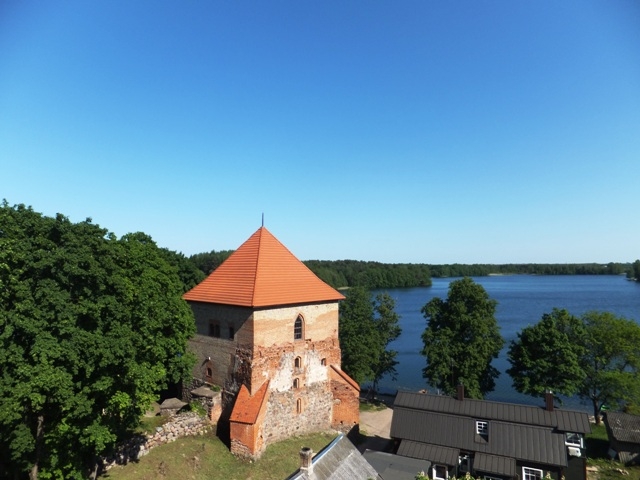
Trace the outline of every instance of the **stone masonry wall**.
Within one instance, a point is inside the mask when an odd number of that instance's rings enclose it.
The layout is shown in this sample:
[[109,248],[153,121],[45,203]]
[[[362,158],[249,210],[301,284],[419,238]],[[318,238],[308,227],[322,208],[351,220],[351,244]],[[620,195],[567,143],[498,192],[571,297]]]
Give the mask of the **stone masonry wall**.
[[[292,436],[321,431],[328,431],[331,427],[331,417],[333,398],[326,382],[298,391],[272,392],[267,407],[262,434],[267,445]],[[301,413],[297,411],[297,401],[301,400]]]
[[133,438],[118,447],[115,453],[111,456],[103,459],[103,465],[102,470],[105,471],[117,465],[125,465],[131,461],[135,461],[147,454],[153,448],[157,446],[172,442],[181,437],[187,436],[202,435],[210,429],[211,425],[207,418],[201,417],[197,414],[193,412],[189,412],[171,417],[171,419],[161,427],[157,427],[154,433],[146,435],[140,435]]

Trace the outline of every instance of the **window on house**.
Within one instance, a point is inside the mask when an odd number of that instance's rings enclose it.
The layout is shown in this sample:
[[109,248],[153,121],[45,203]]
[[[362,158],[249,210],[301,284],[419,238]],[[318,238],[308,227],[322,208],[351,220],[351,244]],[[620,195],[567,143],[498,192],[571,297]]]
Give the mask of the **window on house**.
[[296,357],[294,361],[294,366],[296,369],[300,369],[301,367],[301,357]]
[[536,469],[527,467],[523,467],[523,473],[522,480],[541,480],[543,477],[543,471],[539,469]]
[[296,320],[294,326],[294,340],[299,340],[303,339],[303,320],[302,316],[299,315]]
[[296,404],[296,413],[298,414],[302,413],[302,399],[297,399]]
[[215,337],[216,338],[220,338],[220,325],[216,323],[213,322],[209,324],[209,336]]
[[235,335],[235,330],[233,326],[229,326],[228,330],[229,338],[229,339],[233,340]]
[[575,447],[582,448],[582,438],[580,434],[576,433],[567,432],[565,435],[566,435],[565,442],[566,445]]
[[484,421],[476,421],[476,434],[478,434],[484,436],[488,436],[488,422]]
[[448,471],[446,466],[442,465],[433,465],[432,468],[432,479],[435,480],[447,480],[448,478]]

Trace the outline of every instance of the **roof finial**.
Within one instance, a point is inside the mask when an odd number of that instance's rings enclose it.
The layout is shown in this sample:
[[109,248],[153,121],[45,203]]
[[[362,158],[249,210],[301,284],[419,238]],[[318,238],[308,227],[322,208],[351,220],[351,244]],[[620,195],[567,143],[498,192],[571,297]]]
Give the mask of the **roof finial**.
[[262,214],[262,227],[264,227],[264,211]]

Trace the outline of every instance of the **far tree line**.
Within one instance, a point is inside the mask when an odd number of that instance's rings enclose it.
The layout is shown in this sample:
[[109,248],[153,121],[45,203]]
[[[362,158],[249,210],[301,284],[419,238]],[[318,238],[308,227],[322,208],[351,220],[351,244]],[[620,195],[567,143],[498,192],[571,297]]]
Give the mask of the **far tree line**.
[[[637,380],[640,373],[640,325],[633,321],[605,312],[592,311],[577,317],[562,308],[545,313],[536,324],[523,328],[508,346],[508,359],[511,365],[507,371],[517,392],[541,398],[547,391],[566,396],[576,395],[591,403],[596,422],[604,406],[636,413],[640,412],[640,384]],[[494,389],[499,372],[492,364],[505,344],[495,317],[497,302],[489,297],[484,288],[468,277],[450,283],[447,299],[433,298],[421,309],[427,324],[422,336],[424,346],[421,352],[427,361],[422,375],[432,387],[445,394],[454,394],[457,384],[464,384],[466,395],[472,398],[482,398]],[[347,291],[347,299],[340,304],[340,341],[343,357],[342,368],[360,383],[372,382],[374,392],[379,380],[385,375],[396,376],[396,351],[388,349],[389,344],[401,334],[393,299],[387,293],[378,293],[375,297],[361,286]]]
[[[631,279],[640,279],[640,260],[630,263],[621,263],[541,264],[530,263],[522,264],[415,264],[407,263],[393,264],[369,261],[345,260],[330,261],[326,260],[309,260],[302,262],[325,282],[335,288],[363,287],[369,289],[383,289],[431,286],[432,278],[469,277],[488,276],[494,274],[502,275],[517,274],[542,275],[626,275]],[[177,256],[182,256],[184,261],[188,261],[192,264],[191,269],[198,269],[204,277],[217,268],[234,250],[214,251],[210,252],[196,254],[187,258],[180,254],[173,252]]]

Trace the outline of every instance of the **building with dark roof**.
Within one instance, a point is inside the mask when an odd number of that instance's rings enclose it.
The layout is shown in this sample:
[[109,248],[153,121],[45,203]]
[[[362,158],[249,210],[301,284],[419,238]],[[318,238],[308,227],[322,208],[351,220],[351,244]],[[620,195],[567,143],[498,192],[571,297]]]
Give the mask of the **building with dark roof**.
[[382,480],[374,468],[356,448],[346,436],[341,434],[316,455],[308,448],[304,448],[300,451],[301,465],[299,469],[286,480],[371,480],[375,479]]
[[397,454],[431,462],[429,476],[435,480],[445,480],[451,476],[462,477],[468,472],[475,478],[501,479],[539,480],[548,475],[557,480],[584,480],[586,476],[583,435],[591,431],[587,413],[553,408],[553,398],[546,398],[546,408],[464,398],[464,389],[459,387],[457,398],[445,396],[408,392],[399,392],[395,400],[391,432]]
[[605,412],[604,420],[610,444],[610,455],[626,465],[640,465],[640,416],[616,412]]
[[197,333],[190,341],[190,350],[198,357],[193,373],[193,382],[184,388],[183,397],[188,397],[204,385],[221,386],[220,418],[214,418],[221,432],[228,431],[231,450],[235,454],[252,458],[259,457],[267,445],[294,435],[332,429],[348,432],[359,423],[359,386],[342,370],[338,331],[339,302],[344,296],[316,276],[265,228],[261,227],[209,276],[183,296],[194,312]]

